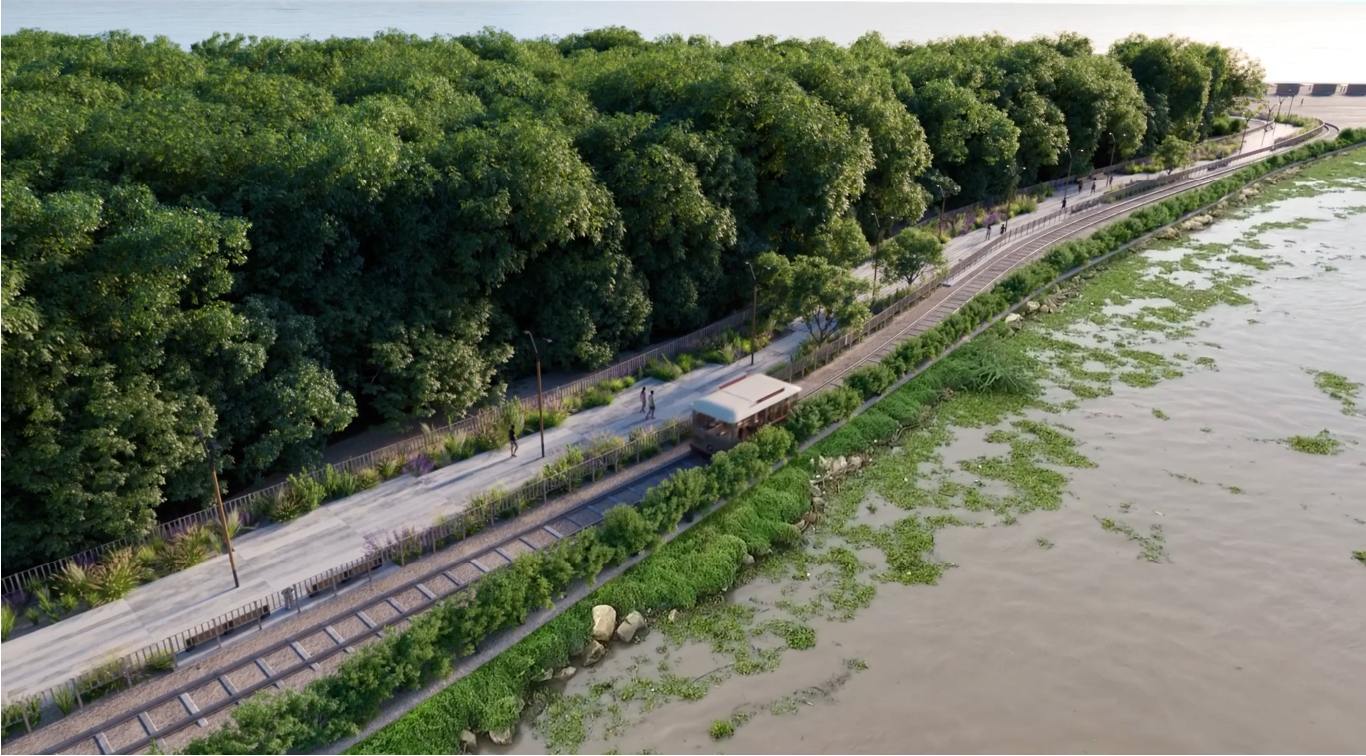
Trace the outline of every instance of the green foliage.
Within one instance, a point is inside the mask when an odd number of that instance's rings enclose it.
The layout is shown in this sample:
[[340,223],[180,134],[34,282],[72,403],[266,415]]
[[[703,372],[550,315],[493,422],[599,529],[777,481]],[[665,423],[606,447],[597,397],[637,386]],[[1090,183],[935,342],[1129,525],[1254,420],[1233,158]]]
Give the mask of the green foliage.
[[711,725],[709,729],[709,734],[712,740],[719,740],[731,737],[734,733],[734,724],[729,720],[716,720]]
[[811,341],[818,344],[828,342],[839,329],[858,328],[870,315],[868,307],[859,297],[867,288],[866,283],[855,277],[849,269],[818,257],[800,255],[792,260],[768,251],[758,259],[764,271],[762,287],[777,316],[784,320],[801,319],[807,328]]
[[1193,162],[1193,154],[1194,145],[1173,135],[1168,135],[1155,151],[1153,162],[1157,168],[1166,170],[1168,174]]
[[850,372],[843,380],[844,385],[858,392],[865,401],[887,390],[897,380],[897,374],[891,368],[879,363],[865,366]]
[[840,420],[848,418],[863,401],[859,392],[850,387],[840,386],[800,401],[789,414],[785,426],[793,435],[800,444],[823,429]]
[[880,249],[879,254],[885,260],[888,274],[905,282],[913,286],[947,264],[943,254],[943,244],[933,234],[918,228],[908,228],[891,239]]
[[513,434],[517,436],[523,435],[526,424],[526,413],[521,398],[513,397],[500,404],[501,427],[506,428],[511,428]]
[[17,622],[17,613],[7,602],[0,605],[0,642],[7,641]]
[[123,598],[145,580],[151,578],[150,570],[140,561],[131,549],[122,549],[110,553],[98,564],[90,570],[88,591],[85,597],[87,602],[93,607],[113,602]]
[[664,381],[671,381],[681,376],[685,371],[681,365],[672,361],[665,354],[659,357],[650,359],[644,370],[645,375]]
[[41,701],[37,696],[12,703],[6,703],[3,707],[2,717],[4,722],[3,737],[7,737],[13,732],[25,732],[25,716],[27,716],[27,726],[36,729],[42,720]]

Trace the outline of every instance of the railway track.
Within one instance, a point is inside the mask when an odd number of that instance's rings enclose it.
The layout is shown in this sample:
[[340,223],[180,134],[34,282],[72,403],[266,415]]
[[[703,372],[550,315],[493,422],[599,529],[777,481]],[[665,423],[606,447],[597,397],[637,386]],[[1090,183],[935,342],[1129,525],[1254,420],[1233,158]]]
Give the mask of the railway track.
[[[1056,244],[1077,233],[1104,225],[1155,202],[1215,182],[1244,168],[1251,163],[1242,163],[1223,167],[1198,178],[1155,189],[1108,205],[1096,205],[1097,210],[1083,210],[1044,233],[1004,245],[989,256],[987,265],[971,269],[978,263],[970,258],[960,280],[945,282],[951,289],[950,295],[907,323],[882,329],[871,336],[878,342],[868,353],[819,385],[813,392],[842,382],[849,373],[861,367],[881,360],[908,338],[923,333],[948,317],[977,295]],[[1340,129],[1325,123],[1324,138],[1335,138]]]
[[133,704],[87,729],[43,749],[42,753],[55,754],[70,751],[107,754],[136,753],[155,745],[167,751],[160,741],[194,725],[207,726],[207,719],[268,688],[283,688],[286,679],[309,670],[321,672],[321,663],[337,655],[353,653],[357,647],[435,606],[440,601],[467,594],[481,577],[521,555],[542,550],[602,521],[607,510],[621,503],[635,505],[645,490],[677,471],[702,463],[690,454],[660,468],[631,477],[549,522],[529,527],[472,556],[441,562],[419,575],[360,604],[336,612],[248,656],[229,661],[159,696]]

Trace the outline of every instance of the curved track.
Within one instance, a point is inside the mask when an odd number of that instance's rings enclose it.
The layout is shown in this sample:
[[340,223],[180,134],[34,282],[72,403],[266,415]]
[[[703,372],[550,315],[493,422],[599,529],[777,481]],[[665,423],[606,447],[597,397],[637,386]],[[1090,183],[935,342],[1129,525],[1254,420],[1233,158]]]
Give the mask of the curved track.
[[[878,344],[860,358],[820,384],[815,391],[841,382],[848,373],[883,358],[909,337],[925,332],[952,314],[978,294],[988,289],[1001,279],[1068,237],[1106,225],[1150,204],[1222,179],[1258,161],[1251,161],[1222,167],[1198,178],[1182,181],[1109,204],[1097,204],[1079,208],[1069,217],[1047,232],[1004,244],[990,254],[988,265],[971,269],[979,263],[971,258],[964,267],[969,269],[952,277],[945,285],[952,289],[952,293],[929,310],[904,323],[891,325],[868,336]],[[1321,138],[1334,138],[1341,130],[1330,124],[1324,124],[1326,128]]]

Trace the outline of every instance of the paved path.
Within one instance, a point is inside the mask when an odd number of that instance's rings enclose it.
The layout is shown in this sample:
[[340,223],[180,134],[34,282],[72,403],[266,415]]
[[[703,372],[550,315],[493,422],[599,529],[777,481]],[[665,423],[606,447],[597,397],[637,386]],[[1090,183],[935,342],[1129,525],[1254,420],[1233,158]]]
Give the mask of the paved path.
[[[0,668],[7,700],[40,692],[89,669],[186,630],[364,554],[366,535],[429,526],[438,516],[459,513],[473,495],[499,485],[509,489],[535,476],[544,464],[568,446],[604,432],[623,436],[646,423],[638,411],[637,388],[618,396],[613,404],[572,415],[563,426],[546,431],[546,460],[539,457],[539,439],[534,436],[523,438],[518,458],[510,459],[506,450],[485,453],[434,472],[420,479],[403,476],[347,499],[331,503],[291,523],[274,525],[243,535],[234,543],[242,586],[234,590],[226,556],[139,587],[122,600],[94,609],[6,642]],[[657,417],[664,420],[687,412],[694,400],[751,369],[758,373],[792,358],[806,335],[800,328],[758,352],[754,369],[745,357],[730,366],[707,365],[667,384],[649,378],[642,384],[656,392]],[[987,240],[981,229],[952,240],[945,248],[950,263],[968,256]],[[1039,215],[1061,208],[1061,193],[1039,202]],[[859,275],[871,278],[871,263],[859,268]],[[1146,177],[1116,177],[1115,185]],[[1256,140],[1249,139],[1247,149],[1256,149]]]

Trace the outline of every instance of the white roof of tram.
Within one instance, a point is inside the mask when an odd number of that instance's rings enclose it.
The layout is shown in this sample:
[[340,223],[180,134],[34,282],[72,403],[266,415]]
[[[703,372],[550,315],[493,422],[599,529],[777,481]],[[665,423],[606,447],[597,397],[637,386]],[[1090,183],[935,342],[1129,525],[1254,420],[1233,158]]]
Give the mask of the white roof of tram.
[[746,374],[740,378],[723,385],[716,391],[694,402],[692,408],[694,412],[703,414],[724,422],[735,424],[800,393],[801,387],[761,374]]

